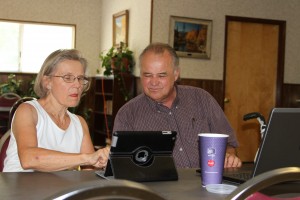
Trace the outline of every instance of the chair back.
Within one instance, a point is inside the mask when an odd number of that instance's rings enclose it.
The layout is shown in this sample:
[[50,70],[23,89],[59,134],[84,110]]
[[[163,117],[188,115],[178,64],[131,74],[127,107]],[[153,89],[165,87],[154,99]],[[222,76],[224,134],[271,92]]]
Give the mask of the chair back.
[[10,130],[9,130],[1,137],[0,142],[0,172],[4,171],[3,170],[4,164],[4,160],[6,157],[6,150],[7,150],[10,138]]
[[88,182],[80,183],[72,187],[59,191],[55,194],[45,198],[42,200],[48,200],[71,199],[83,199],[114,200],[166,200],[166,199],[157,194],[148,187],[140,183],[135,182],[127,180],[116,179],[103,181],[96,180]]
[[12,119],[16,110],[21,103],[28,101],[34,100],[37,98],[31,97],[24,97],[20,99],[15,102],[11,108],[9,114],[8,127],[12,126],[11,125]]
[[283,198],[286,200],[293,200],[300,199],[299,188],[298,183],[299,185],[300,177],[300,167],[285,167],[283,168],[275,169],[258,175],[242,184],[229,195],[227,196],[225,200],[254,200],[258,199],[267,200],[275,200],[279,198],[273,198],[272,196],[268,196],[263,194],[258,191],[260,191],[276,184],[289,182],[291,184],[297,184],[296,186],[297,190],[292,192],[298,195],[298,197],[293,198]]
[[0,142],[0,170],[2,173],[4,165],[4,161],[6,157],[6,151],[8,147],[9,143],[10,136],[11,130],[10,130],[12,119],[16,110],[21,103],[32,100],[36,100],[35,99],[34,97],[23,97],[16,101],[12,106],[9,113],[8,124],[9,130],[1,137]]
[[14,93],[5,93],[0,96],[0,137],[5,134],[5,133],[9,128],[7,125],[8,120],[9,116],[9,112],[14,103],[21,98],[20,96]]
[[1,95],[0,98],[0,106],[2,107],[6,107],[10,108],[17,100],[21,99],[21,98],[18,94],[12,93],[5,93]]

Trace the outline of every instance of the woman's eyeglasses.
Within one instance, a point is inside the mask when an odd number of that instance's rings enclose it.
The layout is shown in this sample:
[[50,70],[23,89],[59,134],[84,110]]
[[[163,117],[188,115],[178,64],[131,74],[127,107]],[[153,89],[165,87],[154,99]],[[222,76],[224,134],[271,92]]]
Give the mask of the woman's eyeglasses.
[[61,76],[49,75],[52,77],[59,77],[63,79],[66,83],[71,83],[75,82],[76,79],[78,79],[78,81],[81,85],[85,85],[88,84],[89,81],[87,77],[83,76],[77,76],[77,77],[73,75],[67,75]]

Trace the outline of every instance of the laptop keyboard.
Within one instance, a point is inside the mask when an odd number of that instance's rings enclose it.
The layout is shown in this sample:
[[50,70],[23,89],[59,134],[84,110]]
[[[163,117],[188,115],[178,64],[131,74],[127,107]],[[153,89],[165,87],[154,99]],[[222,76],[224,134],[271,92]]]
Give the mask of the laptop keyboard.
[[238,179],[247,181],[248,180],[251,178],[251,174],[249,173],[245,173],[247,172],[243,173],[234,173],[230,174],[231,177],[236,178]]

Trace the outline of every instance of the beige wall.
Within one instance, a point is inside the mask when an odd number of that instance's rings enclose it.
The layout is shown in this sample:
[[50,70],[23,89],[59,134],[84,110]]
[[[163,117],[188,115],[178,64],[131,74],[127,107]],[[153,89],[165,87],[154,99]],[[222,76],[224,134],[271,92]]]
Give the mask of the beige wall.
[[89,62],[90,70],[89,69],[91,75],[95,75],[96,71],[100,66],[99,53],[103,50],[110,48],[112,45],[112,15],[120,11],[127,9],[129,10],[129,46],[137,56],[141,51],[150,41],[151,2],[151,0],[66,0],[0,0],[0,19],[21,20],[25,21],[44,22],[54,23],[75,24],[76,26],[76,48],[82,52]]
[[[285,67],[284,79],[285,83],[300,83],[300,57],[298,54],[300,51],[300,44],[299,40],[300,30],[300,11],[300,0],[254,0],[250,1],[236,0],[153,0],[153,16],[152,41],[168,42],[169,32],[169,16],[171,15],[213,20],[212,48],[211,52],[212,56],[210,60],[181,58],[182,78],[209,79],[222,80],[223,76],[223,65],[224,45],[225,15],[262,18],[281,20],[287,20]],[[59,23],[76,24],[76,48],[83,52],[90,64],[90,72],[93,76],[100,64],[98,56],[101,51],[109,48],[112,44],[112,15],[120,11],[127,9],[129,10],[129,46],[135,53],[136,58],[142,50],[150,41],[151,0],[53,0],[48,1],[36,0],[0,0],[0,18],[4,19]],[[137,76],[139,72],[137,69],[135,73]]]
[[101,32],[100,28],[101,8],[100,4],[101,0],[90,0],[86,1],[82,0],[51,0],[47,1],[37,0],[0,0],[0,19],[20,20],[40,22],[75,24],[76,26],[76,48],[82,52],[89,62],[90,69],[90,73],[94,73],[96,68],[99,64],[98,57],[100,50],[100,36]]
[[183,0],[153,0],[153,22],[152,41],[168,42],[169,34],[169,19],[171,15],[176,16],[213,20],[211,58],[210,60],[206,60],[187,58],[181,58],[180,60],[182,72],[181,74],[183,78],[208,79],[222,80],[223,76],[225,25],[225,16],[227,15],[247,17],[273,19],[276,20],[284,20],[287,22],[286,35],[285,69],[284,80],[285,83],[300,83],[300,56],[298,55],[300,51],[300,25],[299,21],[300,17],[300,0],[253,0],[249,1],[241,0]]
[[[129,33],[128,31],[129,36],[128,41],[129,47],[134,53],[135,58],[136,62],[136,66],[138,66],[138,62],[137,57],[141,52],[150,42],[150,29],[151,23],[150,25],[151,17],[151,0],[102,0],[102,6],[101,29],[101,46],[100,44],[101,49],[105,50],[109,49],[112,45],[112,18],[113,14],[117,13],[124,10],[129,10]],[[138,67],[135,67],[135,75],[139,77],[139,71]]]

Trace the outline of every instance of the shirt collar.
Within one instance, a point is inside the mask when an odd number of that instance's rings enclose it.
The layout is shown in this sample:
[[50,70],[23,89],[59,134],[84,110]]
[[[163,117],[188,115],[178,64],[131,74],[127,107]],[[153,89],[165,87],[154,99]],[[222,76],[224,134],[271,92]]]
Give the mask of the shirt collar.
[[[171,110],[162,104],[155,101],[148,96],[144,93],[144,94],[148,101],[151,107],[156,110],[160,112],[165,112]],[[176,108],[178,108],[178,106],[180,102],[180,95],[177,84],[175,82],[174,86],[176,90],[176,97],[173,102],[171,109]]]

